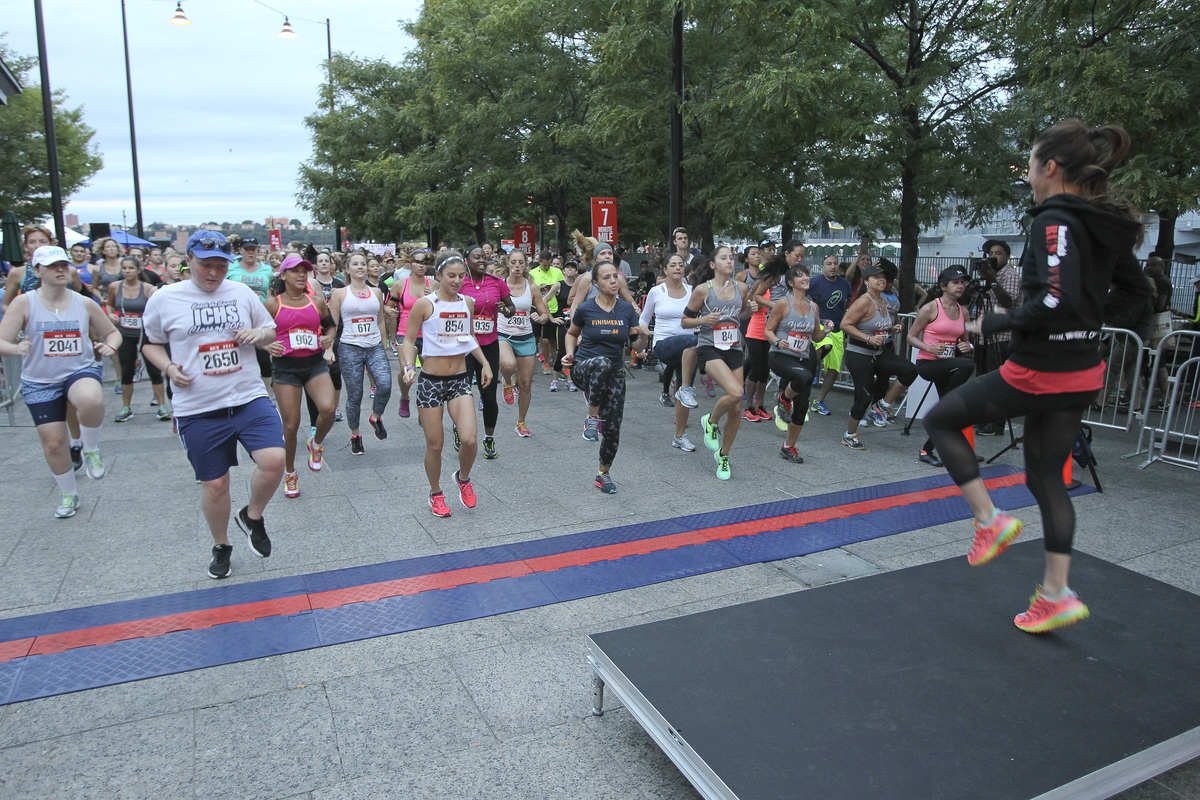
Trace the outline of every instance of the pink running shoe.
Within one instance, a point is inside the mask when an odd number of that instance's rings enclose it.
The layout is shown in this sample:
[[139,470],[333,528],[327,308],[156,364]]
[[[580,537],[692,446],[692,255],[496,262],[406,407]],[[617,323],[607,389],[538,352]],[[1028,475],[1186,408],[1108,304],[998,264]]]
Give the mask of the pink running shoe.
[[407,399],[400,399],[398,403],[398,415],[402,418],[408,418],[410,415],[410,401]]
[[322,445],[316,444],[314,439],[310,439],[308,443],[309,456],[308,461],[309,469],[315,472],[321,470],[323,465],[323,453],[324,449]]
[[1017,627],[1029,633],[1044,633],[1059,628],[1069,626],[1085,619],[1090,615],[1088,608],[1081,602],[1076,594],[1068,588],[1055,600],[1048,599],[1042,592],[1042,587],[1038,586],[1027,611],[1015,617],[1014,622]]
[[285,473],[285,497],[290,498],[294,498],[298,497],[300,493],[298,487],[298,474],[294,472],[290,473]]
[[456,471],[454,477],[459,490],[460,497],[460,501],[465,508],[475,508],[477,500],[472,483],[469,479],[464,481],[459,477],[460,473]]
[[432,511],[435,516],[444,518],[451,516],[451,512],[445,501],[444,494],[441,492],[430,495],[429,501]]
[[995,508],[993,520],[989,525],[983,526],[975,521],[976,536],[973,546],[968,556],[968,563],[972,566],[981,566],[991,561],[1006,549],[1021,534],[1023,523]]
[[515,397],[514,396],[514,387],[510,384],[505,383],[503,387],[503,397],[506,404],[513,405]]

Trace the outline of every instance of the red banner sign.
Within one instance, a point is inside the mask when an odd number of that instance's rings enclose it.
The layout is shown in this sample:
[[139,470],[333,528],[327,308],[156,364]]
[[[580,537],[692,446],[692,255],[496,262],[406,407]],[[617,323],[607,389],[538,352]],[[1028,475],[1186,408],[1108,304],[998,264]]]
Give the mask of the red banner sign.
[[282,250],[282,235],[280,229],[272,229],[268,231],[269,241],[270,250]]
[[522,250],[531,260],[533,258],[535,245],[535,226],[530,223],[519,223],[514,225],[514,237],[516,249]]
[[592,215],[592,236],[598,240],[616,246],[618,231],[617,224],[617,199],[610,197],[592,197],[591,201]]

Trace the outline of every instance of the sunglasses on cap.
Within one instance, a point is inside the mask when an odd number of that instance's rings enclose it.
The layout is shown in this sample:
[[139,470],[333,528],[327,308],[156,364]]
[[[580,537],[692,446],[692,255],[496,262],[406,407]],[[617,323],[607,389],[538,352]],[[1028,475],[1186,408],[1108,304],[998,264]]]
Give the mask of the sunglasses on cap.
[[217,250],[230,255],[232,251],[232,247],[227,241],[222,243],[210,238],[206,238],[196,241],[192,247],[193,252],[202,250],[209,251]]

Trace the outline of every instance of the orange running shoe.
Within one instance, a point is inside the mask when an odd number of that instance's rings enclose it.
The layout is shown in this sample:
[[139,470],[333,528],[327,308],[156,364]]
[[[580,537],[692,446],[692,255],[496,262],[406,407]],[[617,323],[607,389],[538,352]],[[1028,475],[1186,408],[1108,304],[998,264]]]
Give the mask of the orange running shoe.
[[981,566],[991,561],[1006,549],[1019,535],[1023,528],[1021,521],[995,509],[992,522],[988,525],[984,526],[975,521],[976,534],[974,544],[968,555],[968,563],[972,566]]
[[513,405],[515,398],[513,385],[505,383],[503,387],[503,395],[505,403],[509,405]]
[[1055,600],[1048,599],[1043,593],[1042,587],[1038,586],[1027,611],[1015,617],[1014,622],[1017,627],[1029,633],[1043,633],[1077,623],[1088,617],[1090,613],[1086,605],[1081,602],[1076,594],[1068,588]]

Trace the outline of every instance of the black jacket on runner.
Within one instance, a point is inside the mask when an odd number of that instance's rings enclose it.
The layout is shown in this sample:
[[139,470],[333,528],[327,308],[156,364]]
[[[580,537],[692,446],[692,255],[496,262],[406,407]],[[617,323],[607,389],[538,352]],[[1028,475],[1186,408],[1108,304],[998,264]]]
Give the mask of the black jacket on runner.
[[1113,211],[1097,208],[1074,194],[1057,194],[1030,210],[1033,221],[1022,257],[1022,290],[1026,301],[1006,314],[986,314],[982,327],[985,335],[1007,330],[1014,331],[1010,358],[1016,365],[1044,372],[1071,372],[1090,368],[1100,364],[1100,333],[1105,318],[1146,301],[1152,294],[1133,253],[1142,225]]

